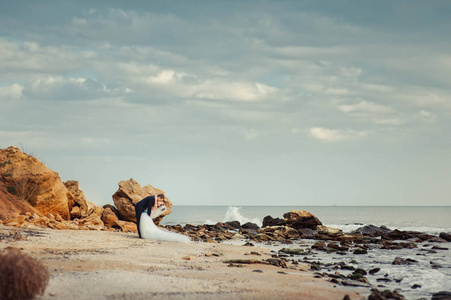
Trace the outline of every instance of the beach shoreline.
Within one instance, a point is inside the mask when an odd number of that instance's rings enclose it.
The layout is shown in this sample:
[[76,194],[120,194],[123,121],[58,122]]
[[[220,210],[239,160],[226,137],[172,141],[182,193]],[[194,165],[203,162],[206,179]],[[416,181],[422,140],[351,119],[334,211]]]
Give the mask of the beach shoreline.
[[[9,249],[18,249],[22,252],[44,262],[51,276],[45,293],[36,299],[146,299],[150,296],[155,299],[305,299],[342,299],[346,294],[352,299],[364,299],[363,293],[368,291],[361,289],[336,285],[323,278],[316,278],[308,264],[300,264],[286,268],[262,263],[229,263],[229,261],[252,261],[260,262],[271,258],[271,253],[268,249],[219,243],[192,242],[188,244],[139,239],[136,233],[98,231],[16,228],[0,225],[0,232],[4,234],[0,244],[0,252]],[[17,233],[13,239],[4,238],[5,233]]]

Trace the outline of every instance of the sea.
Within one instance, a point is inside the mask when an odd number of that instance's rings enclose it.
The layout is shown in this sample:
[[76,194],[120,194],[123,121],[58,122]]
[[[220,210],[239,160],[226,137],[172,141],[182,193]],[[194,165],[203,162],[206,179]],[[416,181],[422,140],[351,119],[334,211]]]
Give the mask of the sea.
[[[219,222],[238,221],[242,224],[249,222],[262,226],[263,218],[269,215],[274,218],[283,218],[283,214],[292,210],[305,210],[311,212],[326,226],[342,229],[344,233],[349,233],[356,229],[366,225],[386,226],[391,229],[422,232],[438,236],[442,232],[451,233],[451,206],[304,206],[300,207],[288,206],[172,206],[172,213],[163,219],[162,225],[190,224],[194,225],[207,224],[215,224]],[[375,248],[369,250],[367,255],[356,255],[351,253],[344,255],[315,251],[308,259],[327,264],[340,262],[367,270],[381,268],[376,274],[366,276],[372,286],[382,290],[388,289],[397,290],[408,299],[431,299],[432,294],[441,291],[451,291],[451,243],[426,243],[417,243],[418,248],[411,249],[391,250]],[[311,240],[301,240],[289,245],[274,243],[260,243],[255,245],[276,252],[282,248],[310,247],[315,241]],[[408,265],[393,265],[392,263],[396,257],[418,261]],[[368,295],[369,288],[361,288],[361,295]],[[338,270],[342,275],[348,275],[352,271]],[[244,244],[245,240],[232,243]],[[299,261],[307,258],[300,256]],[[436,246],[442,249],[431,249]]]

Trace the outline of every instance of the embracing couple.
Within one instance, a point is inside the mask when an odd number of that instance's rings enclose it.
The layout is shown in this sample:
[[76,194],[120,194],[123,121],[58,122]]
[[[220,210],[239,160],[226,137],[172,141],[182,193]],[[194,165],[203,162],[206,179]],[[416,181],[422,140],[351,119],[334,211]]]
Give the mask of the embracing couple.
[[140,238],[156,240],[171,241],[187,243],[190,242],[190,238],[188,236],[163,229],[165,228],[160,228],[154,224],[153,219],[154,219],[163,214],[166,210],[164,203],[164,194],[159,194],[157,195],[149,196],[143,199],[136,204],[135,208],[137,223],[138,234]]

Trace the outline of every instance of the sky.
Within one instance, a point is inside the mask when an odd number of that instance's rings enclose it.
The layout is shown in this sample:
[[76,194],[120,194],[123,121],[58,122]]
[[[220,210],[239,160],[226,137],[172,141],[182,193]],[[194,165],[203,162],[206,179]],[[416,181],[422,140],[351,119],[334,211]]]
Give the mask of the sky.
[[174,205],[286,205],[297,209],[314,205],[451,205],[451,193],[451,1],[213,1],[0,1],[0,149],[13,145],[36,157],[66,180],[78,180],[88,200],[98,205],[111,204],[119,181],[133,178],[143,186],[149,184],[163,190]]

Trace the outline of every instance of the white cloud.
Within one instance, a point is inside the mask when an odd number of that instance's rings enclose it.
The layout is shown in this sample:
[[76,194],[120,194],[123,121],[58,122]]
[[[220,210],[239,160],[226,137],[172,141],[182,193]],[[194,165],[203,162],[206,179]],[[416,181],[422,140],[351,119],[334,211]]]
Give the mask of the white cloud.
[[348,140],[353,140],[368,136],[367,132],[350,130],[336,129],[331,129],[319,127],[314,127],[309,130],[310,137],[326,142],[340,142]]
[[375,118],[373,121],[374,123],[384,125],[401,125],[406,123],[406,121],[404,119],[400,118]]
[[428,122],[434,123],[435,122],[437,118],[436,114],[433,113],[428,111],[422,110],[421,110],[419,114],[422,119]]
[[65,78],[62,76],[49,76],[45,77],[40,77],[35,79],[25,86],[24,93],[27,97],[32,99],[55,100],[91,100],[106,97],[113,97],[123,95],[132,92],[132,90],[127,88],[110,88],[94,79],[84,78]]
[[0,87],[0,98],[8,98],[17,99],[22,97],[23,95],[23,91],[24,87],[19,84],[14,84],[10,86],[8,86]]
[[337,109],[345,113],[357,113],[361,112],[365,113],[382,114],[392,113],[394,111],[393,108],[368,101],[360,101],[360,102],[353,104],[343,104],[337,105]]

